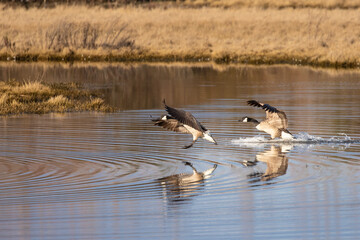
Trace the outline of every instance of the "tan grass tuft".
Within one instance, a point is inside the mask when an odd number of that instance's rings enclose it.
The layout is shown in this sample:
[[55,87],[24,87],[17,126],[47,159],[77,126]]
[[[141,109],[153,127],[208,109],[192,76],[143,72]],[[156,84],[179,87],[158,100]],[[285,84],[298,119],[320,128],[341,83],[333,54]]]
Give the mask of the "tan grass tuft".
[[3,93],[2,95],[1,93],[0,100],[0,105],[7,103],[7,102],[9,98],[7,93]]
[[104,100],[100,98],[94,98],[93,100],[92,98],[88,105],[90,109],[97,110],[101,108],[104,103]]
[[104,103],[104,100],[100,98],[94,98],[96,99],[92,99],[90,103],[92,105],[100,105]]
[[46,102],[50,104],[51,105],[65,105],[69,103],[70,102],[68,98],[67,98],[62,95],[57,95],[59,96],[52,97]]
[[44,93],[50,93],[51,91],[49,87],[38,81],[28,81],[23,84],[13,89],[13,92],[16,93],[20,94],[35,93],[41,94]]
[[11,107],[16,107],[21,105],[18,101],[14,99],[11,103],[11,105],[10,103]]

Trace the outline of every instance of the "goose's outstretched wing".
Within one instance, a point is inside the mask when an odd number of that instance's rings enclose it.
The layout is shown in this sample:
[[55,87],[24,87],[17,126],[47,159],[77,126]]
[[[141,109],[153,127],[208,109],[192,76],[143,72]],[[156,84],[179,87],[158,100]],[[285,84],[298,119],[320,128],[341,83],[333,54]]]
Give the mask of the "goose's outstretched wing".
[[260,103],[254,100],[250,100],[246,102],[248,103],[248,105],[256,107],[261,107],[262,109],[263,104]]
[[171,107],[166,104],[165,99],[163,102],[166,110],[171,116],[180,122],[180,123],[185,124],[199,131],[203,132],[207,131],[207,129],[197,121],[197,119],[190,113],[183,110],[176,109]]
[[256,107],[259,107],[265,110],[266,114],[266,119],[263,121],[267,121],[266,122],[274,127],[276,127],[279,129],[286,129],[288,126],[288,121],[285,113],[272,106],[268,104],[266,104],[260,103],[254,100],[249,100],[251,101],[247,101],[248,105]]
[[155,119],[152,120],[156,126],[160,126],[168,130],[183,133],[190,133],[183,125],[182,123],[181,123],[177,120],[169,116],[166,116],[166,119],[161,118]]
[[259,107],[265,110],[266,112],[275,113],[279,112],[279,110],[275,109],[277,108],[270,106],[272,105],[260,103],[254,100],[251,100],[247,101],[248,105],[256,107]]

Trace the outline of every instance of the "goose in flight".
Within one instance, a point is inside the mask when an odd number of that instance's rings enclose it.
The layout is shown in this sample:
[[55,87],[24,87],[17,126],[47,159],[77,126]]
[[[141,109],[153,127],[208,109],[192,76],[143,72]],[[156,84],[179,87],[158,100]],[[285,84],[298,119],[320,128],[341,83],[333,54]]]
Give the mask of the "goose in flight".
[[253,118],[248,117],[244,117],[238,121],[246,122],[250,122],[254,124],[258,130],[263,131],[271,135],[271,139],[277,138],[288,139],[293,139],[292,135],[287,129],[288,125],[288,121],[285,113],[267,104],[260,103],[254,100],[249,100],[251,101],[247,101],[248,105],[261,108],[265,110],[266,114],[266,118],[260,122]]
[[171,107],[167,105],[164,98],[163,102],[165,109],[168,113],[168,115],[164,115],[160,118],[152,120],[156,126],[160,126],[168,130],[183,133],[191,134],[193,138],[193,142],[189,145],[183,147],[186,149],[192,147],[194,143],[199,139],[197,138],[202,138],[215,144],[218,144],[215,140],[211,135],[209,130],[208,130],[199,122],[197,120],[192,114],[183,110],[176,109]]

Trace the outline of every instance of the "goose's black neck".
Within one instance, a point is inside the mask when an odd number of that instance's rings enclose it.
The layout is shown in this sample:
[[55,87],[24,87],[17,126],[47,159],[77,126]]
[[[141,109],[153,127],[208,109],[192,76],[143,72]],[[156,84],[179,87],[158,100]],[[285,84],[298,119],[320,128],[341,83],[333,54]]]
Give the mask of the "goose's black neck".
[[259,123],[256,119],[247,117],[247,122],[250,122],[256,125],[260,124]]

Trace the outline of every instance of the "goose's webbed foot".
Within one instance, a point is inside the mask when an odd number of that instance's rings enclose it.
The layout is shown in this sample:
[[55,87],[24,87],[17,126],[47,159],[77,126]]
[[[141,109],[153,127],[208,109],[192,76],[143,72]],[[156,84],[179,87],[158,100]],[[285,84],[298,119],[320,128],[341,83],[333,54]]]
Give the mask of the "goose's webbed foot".
[[183,147],[183,149],[187,149],[193,146],[193,143],[189,144],[191,145],[187,145]]
[[193,141],[190,145],[187,145],[183,147],[183,149],[187,149],[193,146],[193,144],[197,141]]

